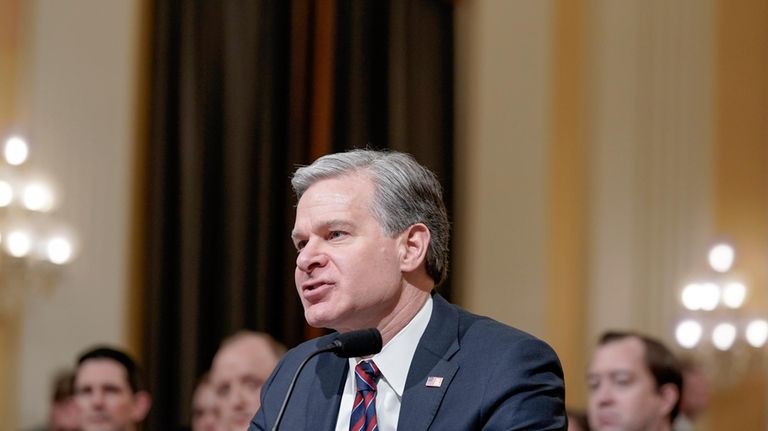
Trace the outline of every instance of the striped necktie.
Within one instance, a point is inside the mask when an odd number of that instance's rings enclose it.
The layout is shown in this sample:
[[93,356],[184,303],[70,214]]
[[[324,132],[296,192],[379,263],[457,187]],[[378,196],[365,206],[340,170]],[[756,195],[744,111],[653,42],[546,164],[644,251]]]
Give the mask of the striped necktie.
[[376,366],[373,361],[361,361],[355,368],[355,378],[357,390],[353,406],[350,422],[350,431],[370,431],[377,430],[376,406],[375,406],[377,386],[377,382],[381,375],[380,371]]

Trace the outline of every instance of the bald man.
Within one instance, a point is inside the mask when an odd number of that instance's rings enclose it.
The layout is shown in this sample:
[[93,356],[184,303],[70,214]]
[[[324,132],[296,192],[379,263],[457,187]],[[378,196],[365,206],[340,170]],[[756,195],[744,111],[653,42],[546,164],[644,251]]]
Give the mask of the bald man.
[[217,396],[221,417],[221,423],[226,431],[241,431],[247,429],[251,419],[259,409],[261,388],[273,370],[285,350],[283,346],[276,342],[268,334],[246,331],[242,331],[230,337],[224,341],[213,359],[211,374],[211,381]]

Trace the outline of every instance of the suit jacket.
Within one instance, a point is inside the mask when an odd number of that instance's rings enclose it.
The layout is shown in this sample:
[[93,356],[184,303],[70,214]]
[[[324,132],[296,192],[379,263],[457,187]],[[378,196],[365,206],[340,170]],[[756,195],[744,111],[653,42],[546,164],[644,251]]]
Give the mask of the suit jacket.
[[[438,430],[565,430],[567,426],[565,415],[563,372],[557,356],[547,344],[537,338],[488,318],[474,315],[452,304],[435,293],[432,316],[414,354],[401,402],[398,430],[409,431]],[[348,360],[324,352],[309,361],[299,376],[280,426],[281,431],[332,431],[335,426],[348,368]],[[262,389],[260,409],[253,419],[248,431],[271,430],[291,380],[301,361],[317,349],[328,345],[335,336],[331,334],[304,343],[289,351],[280,362]],[[443,377],[440,387],[427,387],[427,377]]]

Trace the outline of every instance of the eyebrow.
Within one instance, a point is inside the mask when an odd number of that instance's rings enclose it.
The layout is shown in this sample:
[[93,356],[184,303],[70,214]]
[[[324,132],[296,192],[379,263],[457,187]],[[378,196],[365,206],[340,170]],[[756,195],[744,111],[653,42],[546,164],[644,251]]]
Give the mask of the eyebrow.
[[[318,227],[313,227],[312,230],[320,229],[324,230],[351,229],[354,225],[351,221],[340,219],[333,219],[321,223]],[[296,230],[292,230],[291,237],[295,241],[299,235],[299,234]]]
[[588,372],[586,375],[587,378],[593,377],[597,377],[605,375],[612,377],[618,375],[633,375],[637,374],[633,371],[628,369],[614,369],[601,372]]

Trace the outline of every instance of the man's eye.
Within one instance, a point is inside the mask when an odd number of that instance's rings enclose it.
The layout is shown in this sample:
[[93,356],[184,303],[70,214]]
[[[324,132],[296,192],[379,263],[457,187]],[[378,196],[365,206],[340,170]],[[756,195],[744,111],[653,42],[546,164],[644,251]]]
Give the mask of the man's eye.
[[120,389],[119,388],[110,386],[111,387],[107,387],[103,390],[107,393],[113,394],[116,393],[120,393]]
[[598,388],[599,384],[599,381],[595,380],[591,380],[587,382],[588,390],[590,391],[594,391]]
[[346,235],[346,232],[340,231],[331,231],[328,236],[329,239],[337,239]]
[[257,389],[261,387],[262,383],[259,379],[252,377],[249,378],[246,378],[243,383],[243,385],[250,389]]
[[616,379],[615,381],[616,385],[621,386],[628,386],[632,383],[631,379],[622,378],[620,379]]
[[295,243],[295,245],[296,251],[299,252],[306,246],[306,241],[299,241]]

